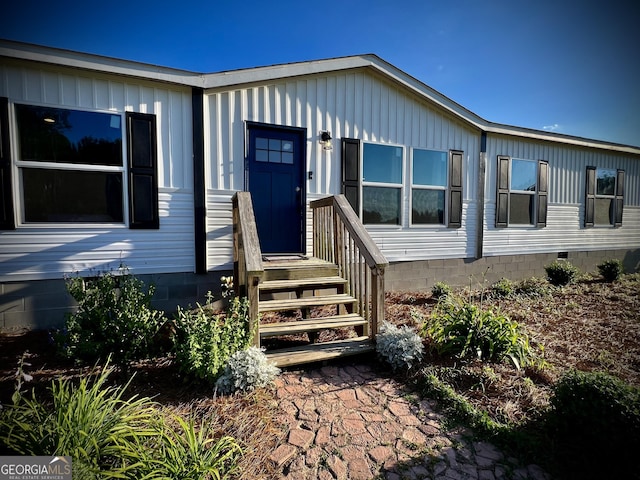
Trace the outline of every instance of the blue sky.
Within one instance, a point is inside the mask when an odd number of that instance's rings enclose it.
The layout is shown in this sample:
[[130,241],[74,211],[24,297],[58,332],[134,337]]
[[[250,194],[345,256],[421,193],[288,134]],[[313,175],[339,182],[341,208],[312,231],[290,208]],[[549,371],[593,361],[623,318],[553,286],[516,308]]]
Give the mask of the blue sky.
[[10,39],[201,72],[210,72],[368,53],[375,54],[486,119],[494,122],[640,146],[640,29],[637,23],[637,0],[582,0],[568,3],[561,0],[394,0],[390,1],[334,0],[211,1],[115,0],[100,2],[61,0],[57,2],[17,0],[4,7],[0,20],[0,38]]

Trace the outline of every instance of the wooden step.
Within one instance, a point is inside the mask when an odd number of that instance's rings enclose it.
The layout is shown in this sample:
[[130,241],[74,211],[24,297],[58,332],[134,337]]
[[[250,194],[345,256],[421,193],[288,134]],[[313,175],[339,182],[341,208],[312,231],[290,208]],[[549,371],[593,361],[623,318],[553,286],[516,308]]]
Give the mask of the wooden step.
[[347,294],[337,294],[333,295],[314,296],[290,299],[259,301],[259,312],[294,310],[302,308],[330,305],[352,304],[356,302],[355,298]]
[[287,260],[264,262],[264,266],[263,283],[274,280],[298,280],[310,278],[338,276],[338,267],[333,263],[312,257],[304,260],[295,260],[291,261]]
[[328,329],[349,327],[366,325],[367,321],[358,314],[341,315],[302,320],[298,321],[277,323],[265,324],[260,324],[260,338],[283,335],[292,335],[307,332],[313,332]]
[[358,338],[313,344],[265,352],[269,361],[279,367],[283,367],[319,361],[324,361],[346,356],[360,354],[375,351],[374,343],[367,337],[356,337]]
[[338,276],[331,276],[327,277],[318,277],[299,279],[277,280],[264,281],[259,284],[259,288],[261,292],[267,291],[286,290],[295,290],[300,288],[319,287],[326,288],[339,286],[347,284],[347,280]]

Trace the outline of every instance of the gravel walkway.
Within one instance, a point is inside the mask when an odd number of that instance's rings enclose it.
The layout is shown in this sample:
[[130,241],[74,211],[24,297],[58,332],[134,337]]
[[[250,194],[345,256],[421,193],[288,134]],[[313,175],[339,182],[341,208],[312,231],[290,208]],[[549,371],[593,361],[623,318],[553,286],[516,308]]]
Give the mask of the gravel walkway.
[[333,365],[311,370],[285,371],[277,380],[277,394],[282,413],[282,420],[291,427],[284,441],[270,457],[281,473],[279,479],[296,480],[310,479],[329,480],[411,479],[490,480],[551,480],[550,476],[537,465],[522,465],[512,458],[507,458],[494,446],[486,442],[473,441],[471,436],[463,430],[447,430],[443,425],[442,416],[434,411],[429,401],[419,399],[404,389],[402,384],[376,373],[374,364],[354,364],[346,366]]

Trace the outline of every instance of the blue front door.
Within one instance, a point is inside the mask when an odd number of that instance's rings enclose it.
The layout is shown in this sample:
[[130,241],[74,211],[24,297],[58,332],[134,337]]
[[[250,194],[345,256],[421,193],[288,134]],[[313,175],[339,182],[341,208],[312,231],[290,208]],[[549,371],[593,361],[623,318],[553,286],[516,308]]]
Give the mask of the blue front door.
[[259,124],[248,124],[248,139],[249,143],[247,165],[247,180],[248,190],[251,194],[262,253],[303,253],[305,200],[303,167],[305,158],[305,141],[306,135],[303,129],[282,128]]

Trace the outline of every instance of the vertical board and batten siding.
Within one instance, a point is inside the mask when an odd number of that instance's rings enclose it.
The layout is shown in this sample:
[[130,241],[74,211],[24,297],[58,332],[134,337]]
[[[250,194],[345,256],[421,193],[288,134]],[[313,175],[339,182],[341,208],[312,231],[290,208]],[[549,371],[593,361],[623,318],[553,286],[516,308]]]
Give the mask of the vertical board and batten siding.
[[[640,157],[608,150],[582,147],[565,144],[488,134],[487,153],[484,231],[484,255],[489,256],[553,252],[636,248],[640,248],[640,185],[632,179],[640,178]],[[498,155],[506,155],[514,158],[530,160],[547,160],[549,164],[549,189],[547,226],[543,228],[512,226],[505,228],[495,228],[497,161]],[[595,166],[599,168],[624,169],[626,173],[624,205],[622,227],[616,228],[607,226],[584,228],[584,208],[586,166]]]
[[[221,192],[244,190],[245,122],[249,121],[307,129],[307,156],[305,170],[313,172],[313,179],[307,181],[307,201],[341,192],[340,137],[357,138],[364,141],[405,146],[405,180],[402,227],[367,227],[389,261],[441,258],[458,258],[472,256],[475,248],[476,205],[480,133],[417,96],[408,92],[369,70],[358,70],[326,75],[314,75],[227,90],[216,90],[206,93],[205,110],[205,133],[208,199],[208,269],[225,269],[233,253],[226,236],[214,234],[221,229],[212,211],[222,214],[221,207],[230,209],[230,204],[219,202]],[[409,227],[409,147],[416,147],[447,151],[452,149],[464,151],[463,169],[464,181],[463,227],[459,229],[440,227]],[[320,131],[330,131],[333,138],[333,150],[325,152],[319,142]],[[311,214],[308,208],[307,232],[311,232]],[[311,235],[307,233],[307,250],[311,251]]]
[[[191,89],[166,84],[141,81],[128,78],[32,64],[8,60],[0,65],[0,96],[7,96],[11,102],[122,113],[127,111],[155,114],[157,119],[157,144],[160,230],[133,230],[123,226],[57,226],[53,224],[42,227],[18,224],[15,231],[0,231],[0,281],[15,281],[60,278],[62,274],[110,269],[124,262],[135,274],[185,272],[194,272],[193,234],[193,176],[191,130]],[[14,170],[14,197],[20,204],[18,174]],[[15,124],[11,124],[13,156],[17,155]],[[123,128],[123,142],[127,141]]]

